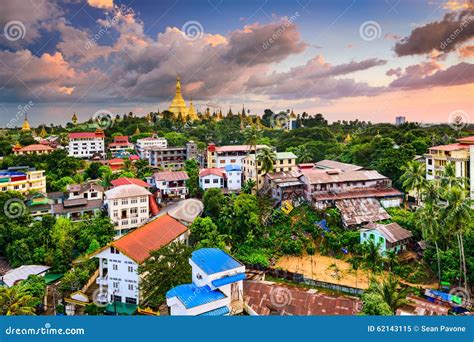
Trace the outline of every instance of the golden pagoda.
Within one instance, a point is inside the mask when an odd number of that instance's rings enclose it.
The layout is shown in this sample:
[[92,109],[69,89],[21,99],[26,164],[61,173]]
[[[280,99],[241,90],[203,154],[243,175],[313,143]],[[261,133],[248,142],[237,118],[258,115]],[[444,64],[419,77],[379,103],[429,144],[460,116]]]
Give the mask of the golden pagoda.
[[350,134],[348,133],[344,140],[344,143],[348,143],[352,141],[352,138]]
[[25,113],[25,118],[23,123],[22,126],[21,131],[24,132],[31,132],[31,128],[27,118],[27,116]]
[[74,125],[76,125],[78,121],[78,119],[76,113],[74,113],[71,120]]
[[45,129],[45,125],[43,125],[41,130],[40,133],[41,138],[42,138],[44,139],[47,135],[47,133]]
[[136,131],[135,129],[134,135],[137,135],[141,133],[138,126],[137,125]]
[[189,108],[187,113],[190,121],[194,121],[199,120],[199,118],[196,111],[191,98]]
[[293,110],[291,110],[290,117],[291,118],[296,119],[297,117]]
[[227,118],[229,118],[233,117],[233,115],[231,107],[230,106],[228,113],[227,114]]
[[175,117],[176,119],[181,111],[182,115],[188,115],[188,108],[183,98],[181,92],[181,88],[180,79],[178,76],[176,79],[176,92],[174,97],[169,107],[169,111],[173,113],[174,119]]
[[219,110],[218,116],[217,117],[217,121],[219,121],[223,120],[224,116],[223,118],[222,110]]

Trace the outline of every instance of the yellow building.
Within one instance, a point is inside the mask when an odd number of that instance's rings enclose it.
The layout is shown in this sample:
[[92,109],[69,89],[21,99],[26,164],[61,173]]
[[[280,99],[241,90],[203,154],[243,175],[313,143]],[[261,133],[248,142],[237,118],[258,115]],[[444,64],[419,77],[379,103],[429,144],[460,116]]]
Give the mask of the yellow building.
[[22,193],[39,192],[46,193],[46,178],[44,174],[44,170],[36,170],[31,168],[25,167],[16,167],[14,168],[10,168],[6,170],[0,170],[0,191],[17,191]]
[[[292,171],[296,169],[296,162],[297,156],[291,152],[277,152],[276,155],[276,159],[275,159],[272,173],[285,172]],[[256,181],[255,154],[248,154],[242,161],[243,168],[242,173],[244,182],[250,179]],[[257,189],[259,189],[263,186],[264,182],[264,173],[261,168],[261,163],[258,163],[257,167],[258,175],[258,180]]]

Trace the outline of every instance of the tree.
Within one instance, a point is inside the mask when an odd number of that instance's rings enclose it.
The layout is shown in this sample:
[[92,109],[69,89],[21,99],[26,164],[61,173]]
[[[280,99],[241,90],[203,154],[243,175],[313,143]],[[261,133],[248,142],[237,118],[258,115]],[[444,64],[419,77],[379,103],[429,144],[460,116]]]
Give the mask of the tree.
[[312,154],[306,145],[301,145],[293,149],[293,151],[297,157],[297,162],[300,163],[307,163],[312,161],[313,159]]
[[139,267],[139,272],[143,278],[142,285],[143,305],[159,306],[165,299],[166,292],[175,286],[191,282],[191,267],[188,260],[191,256],[192,248],[180,242],[174,242],[157,250],[152,251],[149,258]]
[[[244,137],[245,143],[251,147],[251,150],[256,157],[257,153],[257,143],[261,136],[261,132],[260,131],[256,126],[252,125],[251,127],[246,129],[244,132]],[[255,163],[255,167],[256,183],[258,187],[258,164],[256,160]]]
[[403,172],[400,179],[404,188],[407,192],[414,190],[416,193],[416,197],[417,205],[419,205],[421,200],[422,191],[426,185],[426,171],[425,164],[415,161],[411,161],[405,165],[400,168]]
[[242,192],[246,194],[251,194],[256,185],[256,181],[252,179],[248,179],[247,181],[243,183],[242,188]]
[[1,315],[5,316],[30,315],[35,315],[35,309],[33,303],[35,299],[32,295],[27,293],[26,288],[20,285],[16,285],[11,287],[0,287],[0,299]]
[[384,302],[383,297],[376,293],[372,292],[365,292],[362,296],[363,306],[362,310],[362,314],[367,315],[377,315],[386,316],[393,315],[392,311],[388,304]]
[[214,220],[218,218],[221,208],[225,201],[225,197],[220,188],[210,188],[205,191],[203,198],[204,212],[206,216],[211,216]]
[[103,166],[101,163],[97,162],[92,162],[84,172],[87,178],[90,179],[96,179],[100,177],[99,169]]
[[191,235],[191,239],[196,243],[196,249],[207,247],[213,247],[221,249],[226,249],[226,241],[229,236],[220,234],[217,227],[210,217],[201,218],[197,217],[190,227]]
[[260,164],[263,175],[265,175],[265,174],[273,171],[274,165],[276,158],[276,154],[273,150],[269,148],[264,148],[266,149],[263,149],[257,154],[256,159],[256,163]]
[[381,242],[376,243],[370,239],[363,244],[362,254],[363,252],[365,266],[372,272],[372,274],[376,273],[380,271],[382,267],[383,258],[380,253]]
[[407,289],[405,288],[401,288],[398,281],[395,277],[390,274],[386,280],[381,283],[373,279],[371,283],[370,287],[368,291],[376,294],[380,296],[390,309],[392,313],[395,313],[396,309],[403,305],[408,301],[406,301]]
[[195,197],[196,197],[201,194],[201,190],[199,186],[199,166],[198,162],[194,159],[190,159],[185,161],[185,170],[188,175],[189,179],[186,181],[186,185],[189,191],[190,196]]
[[456,168],[455,163],[451,162],[448,162],[445,166],[440,182],[442,188],[447,189],[449,189],[456,186],[462,188],[463,188],[465,183],[467,183],[465,178],[461,177],[457,177],[456,172]]

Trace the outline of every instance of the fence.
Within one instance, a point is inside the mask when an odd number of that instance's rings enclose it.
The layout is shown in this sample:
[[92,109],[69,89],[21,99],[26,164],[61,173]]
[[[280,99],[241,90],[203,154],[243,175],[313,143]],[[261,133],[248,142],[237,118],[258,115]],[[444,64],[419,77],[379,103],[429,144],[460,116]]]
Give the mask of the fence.
[[286,280],[302,284],[323,288],[353,295],[360,295],[364,293],[364,290],[357,288],[321,281],[309,278],[306,278],[303,274],[291,272],[290,271],[277,269],[266,267],[256,264],[245,264],[246,268],[250,270],[262,271],[272,277]]

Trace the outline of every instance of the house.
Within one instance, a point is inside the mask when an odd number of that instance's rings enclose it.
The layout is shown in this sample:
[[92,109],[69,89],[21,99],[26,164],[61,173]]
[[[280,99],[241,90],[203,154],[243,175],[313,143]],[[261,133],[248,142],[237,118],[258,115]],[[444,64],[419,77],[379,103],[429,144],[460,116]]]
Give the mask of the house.
[[224,167],[227,179],[227,189],[230,191],[239,191],[241,190],[242,182],[242,170],[241,166],[234,164],[229,164]]
[[[234,145],[222,146],[218,147],[211,143],[207,148],[207,154],[206,158],[207,162],[207,168],[219,168],[224,167],[227,165],[236,165],[243,166],[242,159],[248,155],[249,153],[253,151],[254,147],[249,145]],[[266,145],[256,145],[257,152],[265,148],[270,148]]]
[[12,152],[16,155],[32,155],[30,154],[41,155],[48,154],[54,151],[54,148],[50,146],[41,144],[33,144],[23,147],[18,143],[13,147]]
[[201,189],[206,190],[212,188],[218,188],[222,189],[225,187],[226,175],[225,169],[213,168],[208,168],[206,169],[202,169],[199,174],[199,185]]
[[108,150],[115,156],[119,153],[123,153],[127,151],[127,150],[134,149],[134,144],[130,142],[129,141],[129,137],[127,136],[115,136],[113,142],[108,144]]
[[52,214],[52,202],[45,193],[37,192],[39,193],[34,193],[27,196],[27,200],[25,204],[29,212],[34,219],[39,220],[45,215]]
[[12,269],[5,273],[1,278],[1,284],[6,286],[11,287],[26,279],[31,275],[44,276],[51,266],[39,265],[23,265],[17,268]]
[[21,166],[19,167],[11,167],[5,170],[0,170],[0,191],[4,192],[7,191],[17,191],[22,193],[37,192],[46,192],[46,176],[44,175],[45,171],[43,170],[36,170],[35,168],[31,168],[27,166]]
[[149,157],[149,164],[153,167],[174,171],[180,170],[184,168],[185,161],[191,159],[196,159],[197,155],[197,144],[191,141],[187,143],[185,147],[169,147],[165,148],[159,147],[152,147],[144,148]]
[[80,158],[89,158],[98,157],[102,158],[105,153],[105,149],[104,140],[105,136],[104,132],[98,129],[94,132],[83,132],[69,133],[69,144],[68,146],[69,156]]
[[[104,303],[112,303],[107,307],[109,311],[125,308],[134,310],[141,303],[140,284],[142,277],[138,272],[138,267],[150,257],[150,252],[161,248],[175,241],[187,243],[189,236],[188,226],[168,213],[163,212],[153,220],[138,228],[90,255],[99,259],[99,275],[96,282],[99,286],[96,301]],[[185,200],[177,204],[176,213],[186,212],[186,220],[192,221],[202,213],[202,203],[198,206],[196,204],[197,200]],[[188,207],[199,207],[201,210],[191,212]],[[114,304],[122,304],[117,306]]]
[[[243,178],[244,182],[250,179],[257,181],[256,172],[258,172],[258,181],[257,188],[261,189],[265,183],[264,172],[259,161],[256,169],[256,159],[255,154],[250,154],[242,159],[243,171]],[[296,155],[291,152],[277,152],[276,155],[273,166],[273,172],[277,173],[280,172],[287,172],[296,169]]]
[[451,308],[450,304],[439,302],[441,303],[435,303],[414,295],[410,295],[406,297],[407,303],[402,306],[396,310],[396,315],[403,316],[447,316]]
[[147,178],[147,182],[151,185],[157,189],[157,198],[159,204],[164,200],[183,199],[188,195],[188,190],[186,186],[186,182],[189,178],[188,174],[184,171],[161,171],[153,174],[153,176]]
[[107,210],[109,216],[115,227],[117,236],[123,235],[131,230],[141,226],[150,218],[150,204],[149,202],[154,200],[150,192],[144,187],[133,184],[128,184],[115,187],[105,192],[105,197],[104,204]]
[[364,224],[390,219],[390,216],[377,199],[373,198],[352,198],[335,201],[335,207],[340,210],[342,223],[345,228],[356,228]]
[[141,160],[142,159],[149,160],[150,156],[149,152],[149,148],[155,147],[164,149],[168,147],[168,144],[166,139],[162,137],[158,137],[154,136],[155,137],[150,137],[139,139],[137,139],[135,146],[137,153]]
[[269,189],[271,197],[276,201],[280,203],[287,200],[299,198],[303,198],[304,192],[304,183],[300,179],[302,173],[298,170],[291,170],[291,171],[271,173],[265,175],[265,183],[264,187]]
[[456,177],[468,179],[471,191],[471,199],[474,199],[474,177],[472,177],[474,170],[474,136],[457,139],[457,143],[430,147],[428,154],[425,155],[426,167],[426,179],[429,180],[439,179],[443,175],[445,167],[448,163],[454,163]]
[[90,183],[68,185],[66,193],[61,192],[48,194],[49,203],[51,203],[51,214],[57,217],[65,217],[70,219],[73,221],[81,221],[84,216],[95,216],[100,212],[103,206],[104,188],[98,184],[90,182]]
[[365,168],[364,167],[353,164],[343,163],[338,161],[328,160],[321,160],[321,161],[314,163],[314,169],[325,170],[330,170],[337,169],[343,171],[341,172],[356,171],[362,170]]
[[397,253],[406,250],[408,244],[413,235],[409,230],[402,228],[398,223],[383,224],[373,223],[369,223],[365,228],[360,230],[360,238],[361,244],[365,243],[369,240],[371,240],[378,244],[380,243],[380,254],[384,255],[388,251],[393,251]]
[[113,187],[117,187],[123,185],[133,184],[147,188],[151,187],[150,186],[149,184],[144,181],[140,179],[124,177],[121,177],[110,182]]
[[187,316],[220,316],[238,314],[243,311],[243,281],[245,278],[245,266],[235,259],[223,251],[217,248],[203,248],[193,252],[189,262],[192,268],[192,283],[177,286],[166,293],[166,300],[172,316],[180,315]]

